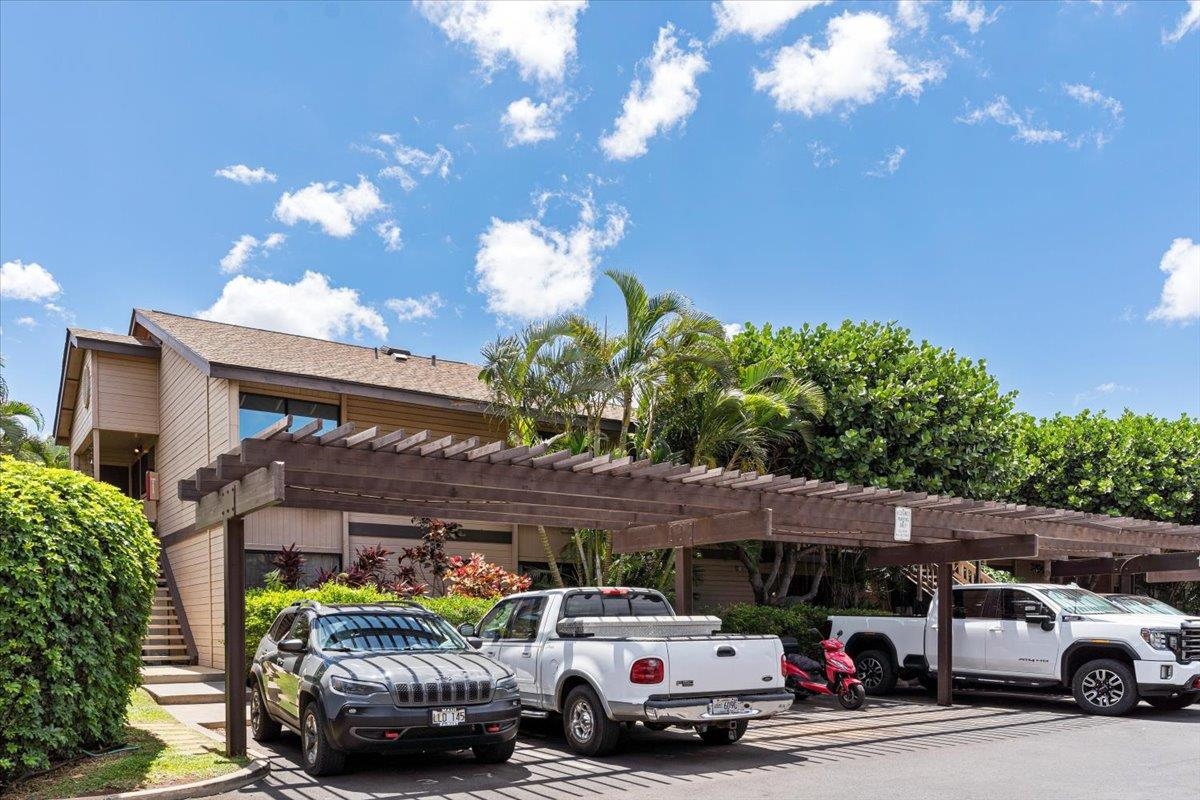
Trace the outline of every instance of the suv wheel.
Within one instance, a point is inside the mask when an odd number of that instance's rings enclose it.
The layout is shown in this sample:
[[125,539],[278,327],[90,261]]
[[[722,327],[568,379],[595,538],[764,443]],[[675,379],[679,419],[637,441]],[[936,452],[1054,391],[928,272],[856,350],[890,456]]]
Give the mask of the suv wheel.
[[477,762],[487,764],[495,764],[507,762],[515,752],[516,740],[514,739],[509,741],[476,746],[471,749]]
[[1132,670],[1124,663],[1111,659],[1097,659],[1086,663],[1076,671],[1072,682],[1073,696],[1080,708],[1087,713],[1109,716],[1124,715],[1138,703],[1136,679]]
[[281,725],[271,717],[267,711],[261,683],[256,678],[251,684],[250,711],[251,730],[253,739],[258,742],[269,742],[278,739],[281,731]]
[[326,734],[325,716],[318,700],[311,700],[304,707],[301,717],[301,730],[302,750],[305,772],[316,777],[340,773],[344,769],[345,754],[333,747]]
[[897,681],[897,673],[888,654],[880,650],[866,650],[854,657],[858,678],[862,683],[867,695],[881,695],[889,693],[894,689]]
[[601,756],[609,754],[615,750],[620,740],[621,726],[607,718],[603,706],[595,692],[589,686],[581,685],[571,690],[564,705],[563,716],[564,732],[568,743],[572,750],[580,754],[590,756]]

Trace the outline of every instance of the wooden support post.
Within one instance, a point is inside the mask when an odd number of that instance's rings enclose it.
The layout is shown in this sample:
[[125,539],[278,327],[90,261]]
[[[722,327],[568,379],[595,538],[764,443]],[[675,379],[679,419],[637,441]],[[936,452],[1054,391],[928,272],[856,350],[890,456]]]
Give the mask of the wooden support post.
[[953,564],[948,562],[938,564],[937,592],[938,596],[938,635],[937,639],[938,655],[938,706],[951,706],[953,682],[952,671],[953,608],[952,585]]
[[235,516],[224,520],[224,556],[225,576],[224,609],[225,645],[225,723],[226,753],[228,757],[244,757],[246,753],[246,679],[245,604],[244,517]]
[[678,614],[687,615],[692,613],[693,583],[693,547],[681,547],[675,549],[675,566],[676,570],[675,583],[675,609]]

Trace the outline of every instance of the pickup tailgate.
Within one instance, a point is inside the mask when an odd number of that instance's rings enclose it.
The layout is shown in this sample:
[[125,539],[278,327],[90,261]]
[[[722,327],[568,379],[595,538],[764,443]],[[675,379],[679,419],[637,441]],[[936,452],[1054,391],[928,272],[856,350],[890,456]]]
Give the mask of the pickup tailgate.
[[669,695],[719,695],[776,689],[784,687],[781,671],[782,644],[776,636],[710,636],[666,639],[667,656],[666,676]]

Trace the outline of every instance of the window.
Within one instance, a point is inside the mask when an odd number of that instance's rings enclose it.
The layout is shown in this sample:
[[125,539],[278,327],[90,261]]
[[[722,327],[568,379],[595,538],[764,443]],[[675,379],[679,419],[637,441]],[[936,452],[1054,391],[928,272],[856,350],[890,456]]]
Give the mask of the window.
[[1119,608],[1104,598],[1089,591],[1075,587],[1060,586],[1042,588],[1045,595],[1053,602],[1058,604],[1064,613],[1077,614],[1107,614],[1122,613]]
[[[247,588],[260,588],[265,586],[267,574],[276,569],[273,561],[279,550],[263,551],[246,550],[244,555],[246,583]],[[323,571],[338,572],[342,570],[341,554],[331,553],[314,553],[307,552],[303,553],[305,561],[300,582],[305,586],[311,585],[317,575]]]
[[526,598],[519,601],[513,614],[508,633],[504,638],[522,641],[533,641],[536,637],[546,600],[543,596],[535,598]]
[[990,617],[998,617],[1004,620],[1024,620],[1028,614],[1050,614],[1044,603],[1026,591],[1015,589],[1004,588],[992,594],[998,594],[998,615],[994,609],[988,613]]
[[321,648],[326,650],[341,651],[463,650],[469,647],[444,619],[432,615],[393,613],[362,613],[356,612],[323,617],[317,620],[318,641]]
[[[554,581],[547,562],[523,561],[518,564],[518,572],[531,578],[531,589],[535,590],[556,588],[558,584]],[[578,585],[577,572],[574,564],[560,562],[558,565],[561,577],[566,585]]]
[[984,618],[989,590],[985,589],[954,589],[953,594],[954,605],[953,614],[954,619],[971,619]]
[[299,639],[307,645],[308,644],[311,631],[311,621],[308,614],[299,613],[288,632],[285,638],[290,639]]
[[267,634],[272,641],[279,642],[282,638],[291,627],[297,612],[291,609],[285,609],[277,618]]
[[501,603],[492,609],[481,622],[479,628],[479,637],[486,641],[495,641],[505,637],[511,619],[517,602],[513,599]]
[[596,591],[572,593],[566,598],[562,615],[565,618],[584,617],[672,615],[667,602],[660,594],[648,592],[632,592],[622,595],[609,595]]
[[239,401],[239,437],[251,436],[268,427],[287,414],[292,414],[294,421],[293,426],[297,427],[316,419],[322,420],[320,433],[340,425],[340,410],[337,405],[289,398],[247,393],[241,393]]

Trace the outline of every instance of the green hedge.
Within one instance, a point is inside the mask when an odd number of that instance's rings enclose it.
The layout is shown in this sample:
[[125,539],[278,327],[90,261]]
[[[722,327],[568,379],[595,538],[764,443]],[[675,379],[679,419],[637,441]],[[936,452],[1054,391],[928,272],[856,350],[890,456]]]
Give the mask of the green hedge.
[[115,744],[122,735],[129,695],[139,682],[141,641],[146,631],[158,568],[158,544],[139,504],[109,485],[68,470],[46,468],[0,457],[0,783],[49,766],[51,761]]
[[762,606],[751,604],[735,604],[724,609],[720,614],[723,622],[722,632],[743,634],[776,635],[782,637],[796,637],[803,651],[812,654],[819,640],[810,633],[811,629],[823,630],[828,617],[832,615],[851,616],[888,616],[890,612],[874,609],[837,609],[803,604],[786,607]]
[[[333,583],[327,583],[317,588],[288,590],[254,589],[246,593],[246,639],[248,658],[252,657],[258,644],[282,609],[299,600],[310,599],[325,604],[365,603],[402,600],[401,596],[371,587],[353,588]],[[414,598],[416,602],[447,619],[455,627],[464,622],[477,623],[499,598],[486,599],[450,596],[429,598]]]

